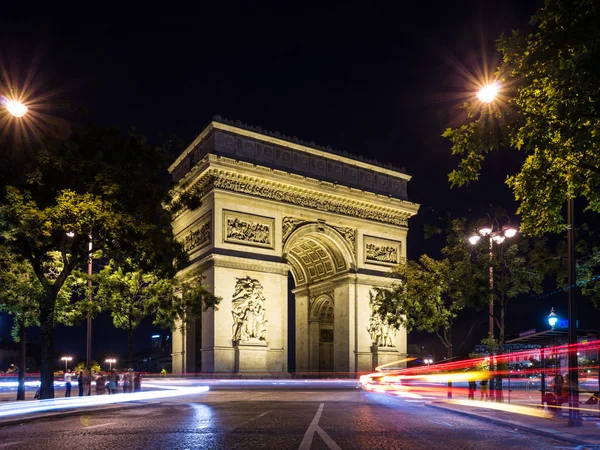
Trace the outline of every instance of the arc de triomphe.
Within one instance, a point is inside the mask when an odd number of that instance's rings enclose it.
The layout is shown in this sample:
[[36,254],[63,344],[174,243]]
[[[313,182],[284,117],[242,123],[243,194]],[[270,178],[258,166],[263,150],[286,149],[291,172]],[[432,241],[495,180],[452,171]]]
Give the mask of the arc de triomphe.
[[[180,190],[193,189],[202,196],[202,207],[182,212],[173,223],[176,238],[183,243],[191,258],[190,269],[200,269],[204,278],[203,283],[223,299],[216,310],[207,311],[183,332],[173,332],[173,372],[202,372],[232,374],[283,374],[289,371],[349,373],[371,371],[375,365],[399,359],[406,351],[406,331],[391,331],[372,317],[369,302],[372,286],[389,286],[392,280],[386,274],[406,253],[407,219],[417,213],[418,205],[407,201],[407,184],[411,177],[396,169],[385,168],[290,138],[218,119],[210,123],[169,169]],[[290,296],[290,272],[295,285]]]

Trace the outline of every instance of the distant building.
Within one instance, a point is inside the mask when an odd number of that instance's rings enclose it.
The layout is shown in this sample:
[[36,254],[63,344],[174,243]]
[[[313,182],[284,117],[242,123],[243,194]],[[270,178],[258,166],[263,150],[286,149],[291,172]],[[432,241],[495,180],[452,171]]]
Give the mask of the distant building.
[[151,336],[151,348],[145,350],[134,355],[134,369],[141,372],[160,373],[163,369],[168,372],[172,372],[172,359],[171,352],[172,352],[170,335],[163,336],[158,334]]

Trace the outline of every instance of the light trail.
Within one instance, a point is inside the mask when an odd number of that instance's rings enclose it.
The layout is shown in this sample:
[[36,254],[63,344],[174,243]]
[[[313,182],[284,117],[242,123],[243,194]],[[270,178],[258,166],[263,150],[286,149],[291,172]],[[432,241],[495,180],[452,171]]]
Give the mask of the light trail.
[[28,414],[61,410],[68,410],[136,401],[161,399],[187,395],[200,394],[209,390],[208,386],[167,389],[160,391],[144,391],[135,393],[131,393],[77,397],[70,397],[29,401],[0,405],[0,418],[8,418]]

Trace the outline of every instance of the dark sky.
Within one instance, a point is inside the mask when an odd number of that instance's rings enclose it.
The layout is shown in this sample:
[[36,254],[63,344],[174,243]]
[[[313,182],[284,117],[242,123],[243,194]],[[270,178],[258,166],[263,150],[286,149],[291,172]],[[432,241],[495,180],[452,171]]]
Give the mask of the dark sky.
[[[423,225],[429,220],[429,207],[459,215],[471,210],[485,216],[493,203],[514,211],[511,192],[502,184],[506,174],[518,169],[521,155],[507,151],[491,158],[484,169],[481,182],[466,188],[450,190],[446,177],[457,161],[449,155],[450,143],[439,136],[447,126],[460,122],[459,97],[472,90],[464,74],[486,69],[492,71],[499,64],[493,41],[502,33],[517,28],[529,30],[528,20],[542,2],[538,0],[477,1],[429,1],[418,2],[356,3],[313,7],[305,3],[282,2],[272,7],[241,6],[227,1],[169,18],[166,5],[159,11],[142,10],[138,15],[112,14],[108,17],[92,15],[85,17],[4,16],[0,20],[0,56],[3,70],[16,78],[35,71],[35,79],[53,87],[53,94],[87,108],[90,120],[124,127],[135,124],[139,131],[159,140],[159,133],[173,134],[189,143],[216,114],[242,122],[404,167],[414,178],[409,184],[409,199],[422,204],[422,214],[411,220],[408,249],[410,258],[432,250],[422,238]],[[85,338],[83,330],[74,338],[72,333],[59,329],[57,347],[66,349]],[[111,331],[105,342],[119,351],[126,341],[125,337]],[[544,318],[551,306],[540,301],[530,313]],[[149,344],[150,327],[140,330],[138,346]],[[535,327],[516,320],[514,332]],[[103,321],[94,342],[102,341]],[[3,336],[7,327],[1,322]]]

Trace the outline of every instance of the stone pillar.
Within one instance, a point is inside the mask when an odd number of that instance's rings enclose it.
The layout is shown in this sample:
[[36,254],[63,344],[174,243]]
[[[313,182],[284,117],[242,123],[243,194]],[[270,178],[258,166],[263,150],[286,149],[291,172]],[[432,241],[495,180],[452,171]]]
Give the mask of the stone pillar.
[[[380,347],[372,346],[372,370],[379,366],[388,364],[393,363],[400,360],[402,356],[395,347]],[[395,364],[388,367],[390,369],[399,369],[405,367],[405,364],[399,363],[400,364]]]
[[247,341],[238,341],[234,342],[235,355],[234,372],[239,375],[264,375],[268,370],[267,363],[268,347],[266,342],[256,339],[252,339]]
[[296,309],[295,325],[296,331],[296,372],[308,372],[311,370],[310,359],[310,350],[309,346],[310,340],[309,325],[309,300],[308,291],[304,288],[294,290]]

